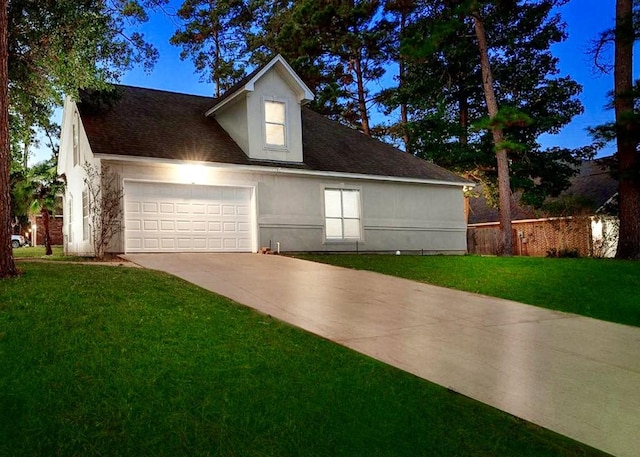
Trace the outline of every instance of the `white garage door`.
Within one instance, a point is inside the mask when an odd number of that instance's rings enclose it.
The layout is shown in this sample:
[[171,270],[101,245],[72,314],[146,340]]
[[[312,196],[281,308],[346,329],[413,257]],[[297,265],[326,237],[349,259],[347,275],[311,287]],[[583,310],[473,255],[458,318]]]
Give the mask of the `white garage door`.
[[250,208],[251,190],[246,188],[155,183],[127,182],[125,186],[125,220],[126,252],[251,252],[251,223]]

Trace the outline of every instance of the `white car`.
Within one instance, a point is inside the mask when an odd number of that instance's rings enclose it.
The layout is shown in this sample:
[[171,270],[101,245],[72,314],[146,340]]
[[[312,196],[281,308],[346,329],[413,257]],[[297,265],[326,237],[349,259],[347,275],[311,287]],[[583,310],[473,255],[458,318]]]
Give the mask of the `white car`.
[[12,235],[11,238],[11,243],[13,248],[17,248],[23,246],[27,243],[24,236],[18,235]]

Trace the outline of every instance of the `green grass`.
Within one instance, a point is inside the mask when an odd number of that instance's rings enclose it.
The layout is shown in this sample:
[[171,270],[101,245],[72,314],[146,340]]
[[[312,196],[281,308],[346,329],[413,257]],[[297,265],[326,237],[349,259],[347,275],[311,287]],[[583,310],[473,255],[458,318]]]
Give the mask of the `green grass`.
[[[45,246],[37,246],[33,247],[29,246],[27,247],[14,248],[13,251],[14,258],[32,258],[45,257]],[[53,256],[48,258],[52,260],[56,260],[64,257],[63,250],[62,246],[52,246]]]
[[349,268],[369,270],[450,288],[503,298],[547,308],[640,327],[640,262],[585,258],[581,259],[518,257],[442,256],[347,255],[301,255],[297,257]]
[[0,281],[0,455],[7,456],[335,456],[580,456],[601,455],[597,451],[366,357],[282,323],[168,275],[140,269],[65,264],[58,262],[20,262],[22,277]]

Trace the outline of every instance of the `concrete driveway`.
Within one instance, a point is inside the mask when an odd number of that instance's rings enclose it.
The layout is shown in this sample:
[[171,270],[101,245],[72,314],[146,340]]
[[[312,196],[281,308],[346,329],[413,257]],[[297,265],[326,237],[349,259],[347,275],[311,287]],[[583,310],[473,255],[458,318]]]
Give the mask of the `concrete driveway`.
[[547,310],[517,303],[428,285],[369,272],[351,270],[283,257],[252,254],[133,254],[124,257],[144,267],[164,271],[343,345],[512,414],[612,454],[627,457],[640,456],[640,329]]

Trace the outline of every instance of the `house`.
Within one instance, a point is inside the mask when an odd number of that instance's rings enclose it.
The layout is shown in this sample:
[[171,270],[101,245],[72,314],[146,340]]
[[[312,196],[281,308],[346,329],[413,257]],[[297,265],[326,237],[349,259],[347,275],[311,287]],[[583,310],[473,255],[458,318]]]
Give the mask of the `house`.
[[[540,211],[520,203],[516,197],[512,202],[512,227],[514,239],[514,254],[519,255],[544,256],[552,253],[565,252],[575,252],[581,256],[611,257],[615,256],[617,241],[617,218],[614,216],[618,186],[617,181],[610,176],[607,166],[610,157],[583,161],[577,174],[571,180],[571,184],[559,197],[547,199]],[[498,210],[489,204],[484,195],[470,200],[468,235],[468,247],[471,254],[497,254],[499,233]]]
[[116,86],[116,100],[100,104],[87,95],[78,102],[65,100],[58,171],[68,179],[64,204],[66,253],[92,255],[90,197],[87,190],[85,162],[101,169],[108,167],[123,192],[121,229],[106,251],[116,253],[153,252],[258,252],[262,247],[301,252],[372,251],[404,251],[462,254],[466,251],[463,187],[470,184],[457,175],[334,122],[304,106],[315,96],[281,56],[277,56],[217,99],[127,86]]

